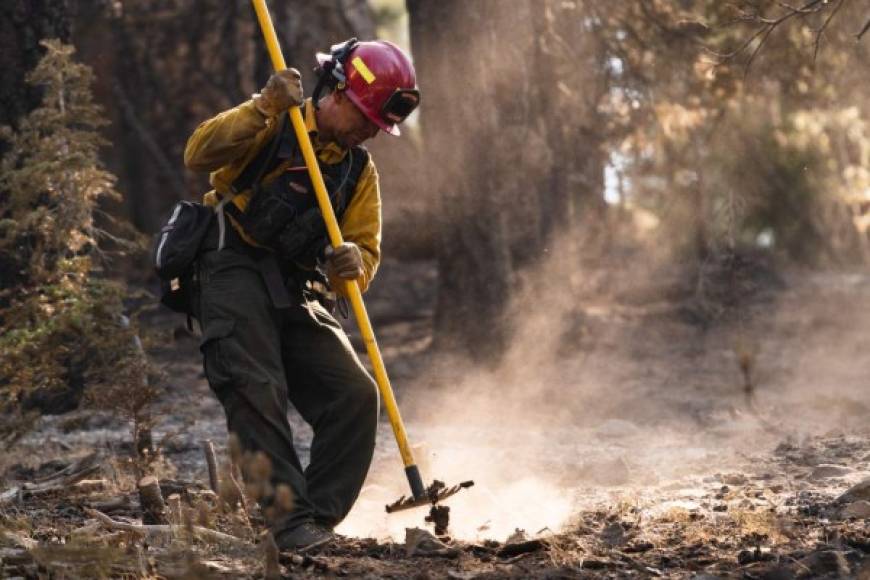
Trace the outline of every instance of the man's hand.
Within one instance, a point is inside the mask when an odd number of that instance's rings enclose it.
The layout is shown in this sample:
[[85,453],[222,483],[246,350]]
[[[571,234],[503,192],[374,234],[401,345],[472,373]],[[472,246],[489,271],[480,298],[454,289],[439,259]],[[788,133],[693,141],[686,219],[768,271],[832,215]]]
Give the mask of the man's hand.
[[300,72],[292,67],[275,73],[269,79],[260,93],[253,96],[254,105],[265,117],[273,117],[287,110],[292,106],[300,106],[303,102],[303,90]]
[[336,248],[328,246],[325,251],[325,255],[330,275],[334,275],[346,280],[354,280],[363,275],[363,264],[361,251],[358,246],[350,242],[345,242]]

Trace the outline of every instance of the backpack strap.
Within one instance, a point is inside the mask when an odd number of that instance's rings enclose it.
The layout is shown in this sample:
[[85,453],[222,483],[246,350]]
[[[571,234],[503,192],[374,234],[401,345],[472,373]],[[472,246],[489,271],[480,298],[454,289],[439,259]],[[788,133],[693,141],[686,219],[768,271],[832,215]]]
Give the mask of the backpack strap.
[[[343,164],[347,166],[340,184],[330,195],[330,201],[333,207],[336,220],[340,222],[352,201],[362,174],[369,162],[370,154],[364,147],[357,146],[348,151],[348,156]],[[318,205],[302,215],[314,236],[306,245],[306,249],[302,256],[296,260],[305,263],[317,262],[324,260],[324,253],[330,242],[324,219]]]
[[[280,146],[283,137],[287,127],[287,122],[289,115],[285,112],[279,118],[279,126],[268,147],[263,147],[257,155],[247,164],[245,168],[230,186],[230,191],[234,196],[252,187],[257,187],[272,163]],[[293,135],[295,141],[295,133],[289,132]]]
[[363,172],[368,164],[370,157],[368,150],[360,145],[350,150],[351,160],[351,165],[344,183],[342,184],[340,197],[335,205],[336,217],[340,220],[346,210],[349,206],[355,193],[358,184]]
[[225,210],[245,228],[246,215],[234,204],[230,203],[236,195],[250,188],[257,188],[268,169],[272,164],[286,130],[289,115],[285,112],[280,117],[278,128],[268,147],[263,147],[231,185],[229,193],[223,195],[214,210],[218,217],[219,235],[218,250],[222,250],[225,244],[226,228]]

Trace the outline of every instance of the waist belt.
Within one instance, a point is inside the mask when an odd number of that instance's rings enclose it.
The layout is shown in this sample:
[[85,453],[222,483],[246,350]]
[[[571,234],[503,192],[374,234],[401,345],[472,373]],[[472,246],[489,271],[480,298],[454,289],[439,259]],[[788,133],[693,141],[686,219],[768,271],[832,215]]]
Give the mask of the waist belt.
[[251,258],[261,276],[269,294],[274,308],[279,309],[289,308],[301,302],[302,296],[300,291],[294,302],[285,284],[286,275],[282,271],[273,252],[251,246],[244,241],[234,227],[222,224],[216,219],[210,226],[203,243],[202,250],[207,251],[231,249],[244,254]]

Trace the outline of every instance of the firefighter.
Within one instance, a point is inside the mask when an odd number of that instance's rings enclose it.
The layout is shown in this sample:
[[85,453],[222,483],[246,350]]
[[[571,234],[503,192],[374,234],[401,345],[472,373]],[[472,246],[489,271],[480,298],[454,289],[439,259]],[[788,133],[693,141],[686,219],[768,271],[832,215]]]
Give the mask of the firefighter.
[[[358,495],[372,460],[379,407],[377,389],[332,313],[349,280],[356,280],[365,292],[380,262],[381,204],[376,166],[362,144],[382,131],[399,136],[399,125],[420,102],[410,58],[394,44],[384,41],[358,42],[354,38],[317,55],[318,82],[312,98],[303,101],[300,73],[292,68],[277,73],[249,100],[202,123],[191,136],[185,149],[185,164],[190,169],[209,172],[213,190],[205,195],[204,204],[221,209],[209,232],[198,259],[195,313],[203,330],[201,346],[207,380],[225,409],[228,430],[246,457],[268,458],[268,480],[259,502],[280,549],[310,548],[334,539],[333,528],[347,515]],[[331,247],[296,138],[285,112],[292,106],[300,106],[345,242],[338,248]],[[287,411],[291,403],[314,431],[309,465],[303,469],[294,447]],[[292,496],[292,506],[281,499]]]

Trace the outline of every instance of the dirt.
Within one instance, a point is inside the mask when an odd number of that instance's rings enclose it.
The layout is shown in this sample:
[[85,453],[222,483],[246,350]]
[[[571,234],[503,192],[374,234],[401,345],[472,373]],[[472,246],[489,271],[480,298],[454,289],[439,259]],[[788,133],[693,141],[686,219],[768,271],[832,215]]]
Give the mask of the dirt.
[[[355,509],[338,531],[348,536],[318,553],[280,555],[280,573],[289,577],[495,578],[628,577],[719,578],[870,577],[870,529],[866,507],[870,476],[870,407],[864,384],[869,368],[870,327],[861,319],[870,305],[870,278],[864,274],[789,272],[741,305],[740,315],[711,321],[708,305],[683,298],[652,301],[623,290],[631,283],[559,316],[559,349],[545,348],[532,325],[517,331],[533,338],[498,369],[468,374],[432,357],[428,349],[436,270],[431,262],[387,263],[367,301],[413,442],[430,441],[418,449],[423,474],[456,483],[475,478],[476,486],[451,498],[449,537],[433,538],[428,508],[388,516],[382,507],[404,492],[405,483],[388,423],[383,416],[372,472]],[[263,577],[267,566],[256,508],[228,510],[209,491],[202,441],[213,440],[222,463],[227,459],[224,416],[203,378],[195,336],[188,335],[179,319],[158,313],[146,319],[167,337],[153,352],[167,379],[153,432],[161,454],[150,466],[166,487],[164,495],[179,492],[176,535],[167,540],[99,528],[83,509],[97,506],[118,522],[141,522],[134,482],[130,428],[123,418],[87,410],[42,419],[38,428],[2,457],[0,493],[55,473],[94,450],[101,453],[100,490],[69,486],[51,493],[21,492],[0,502],[0,577]],[[199,524],[242,538],[242,548],[199,541],[182,531]],[[307,461],[312,431],[293,415],[301,459]],[[560,365],[544,365],[557,349]]]

